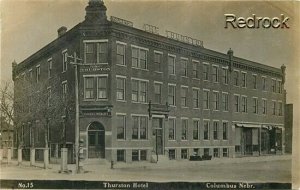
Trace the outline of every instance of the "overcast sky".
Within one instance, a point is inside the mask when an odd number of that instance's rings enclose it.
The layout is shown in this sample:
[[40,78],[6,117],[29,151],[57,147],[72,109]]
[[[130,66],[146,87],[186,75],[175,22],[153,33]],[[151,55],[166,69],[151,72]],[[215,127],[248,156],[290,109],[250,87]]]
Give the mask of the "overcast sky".
[[[173,1],[104,1],[108,9],[107,14],[109,18],[112,15],[132,21],[137,28],[142,28],[144,23],[158,26],[160,34],[165,36],[165,30],[169,30],[198,39],[204,40],[204,47],[226,53],[229,48],[232,48],[235,56],[244,58],[279,68],[284,63],[287,67],[287,80],[286,84],[288,103],[294,103],[295,99],[299,97],[297,93],[299,90],[299,63],[295,59],[299,51],[296,46],[296,27],[296,15],[300,15],[296,8],[300,2],[229,2]],[[11,80],[11,64],[13,60],[20,62],[53,40],[57,37],[57,29],[62,26],[66,26],[68,30],[83,20],[85,15],[85,10],[88,0],[2,0],[1,3],[2,12],[1,19],[2,24],[1,29],[1,80]],[[280,17],[280,13],[291,18],[288,22],[290,29],[266,29],[262,28],[258,29],[225,29],[225,19],[224,14],[228,13],[234,14],[238,17],[242,16],[246,18],[254,14],[265,17]]]

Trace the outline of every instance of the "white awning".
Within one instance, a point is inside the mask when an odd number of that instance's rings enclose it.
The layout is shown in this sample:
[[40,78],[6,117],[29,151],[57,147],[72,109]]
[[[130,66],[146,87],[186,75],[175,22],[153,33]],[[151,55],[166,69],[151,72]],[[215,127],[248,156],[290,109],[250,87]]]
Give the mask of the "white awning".
[[239,124],[241,123],[235,125],[238,127],[242,127],[251,128],[260,128],[261,126],[262,125],[254,124]]

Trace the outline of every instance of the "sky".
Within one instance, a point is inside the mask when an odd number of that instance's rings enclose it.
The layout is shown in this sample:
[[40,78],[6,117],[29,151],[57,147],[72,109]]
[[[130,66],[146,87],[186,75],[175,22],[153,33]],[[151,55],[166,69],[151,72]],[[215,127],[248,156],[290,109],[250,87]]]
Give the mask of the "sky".
[[[298,96],[299,86],[299,79],[298,75],[299,67],[296,59],[296,29],[300,27],[296,21],[296,15],[299,15],[299,9],[295,9],[300,3],[292,2],[237,2],[215,1],[211,2],[199,1],[122,1],[116,0],[112,1],[106,0],[105,3],[108,9],[107,13],[108,17],[113,16],[119,17],[133,22],[135,27],[142,29],[143,24],[150,24],[159,27],[159,34],[165,36],[165,30],[169,30],[204,41],[204,47],[225,53],[232,47],[235,56],[248,59],[254,61],[279,68],[283,64],[287,66],[287,80],[286,84],[287,94],[287,103],[293,103]],[[44,46],[55,39],[57,36],[57,29],[63,25],[70,29],[80,22],[84,20],[85,10],[88,0],[1,0],[1,81],[6,80],[11,80],[11,64],[14,60],[19,63]],[[225,28],[225,18],[224,14],[234,14],[238,17],[242,17],[246,18],[253,15],[265,17],[280,17],[280,13],[290,18],[288,22],[290,27],[289,29],[266,29],[262,28],[256,29],[241,29]]]

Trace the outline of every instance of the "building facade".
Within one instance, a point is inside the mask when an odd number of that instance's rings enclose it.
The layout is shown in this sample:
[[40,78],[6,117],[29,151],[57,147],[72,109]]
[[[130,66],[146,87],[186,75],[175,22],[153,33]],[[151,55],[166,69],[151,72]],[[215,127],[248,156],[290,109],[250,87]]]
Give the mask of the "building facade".
[[285,145],[285,152],[291,154],[292,152],[293,133],[293,104],[286,104],[285,107],[285,140],[286,138]]
[[[104,2],[95,0],[90,2],[86,8],[85,20],[68,31],[64,26],[58,30],[58,38],[19,64],[14,64],[13,73],[16,89],[23,78],[30,78],[32,86],[44,80],[50,93],[47,99],[51,104],[53,94],[59,94],[65,101],[69,101],[66,111],[62,111],[62,123],[53,125],[49,122],[45,131],[51,150],[51,157],[59,157],[59,148],[64,143],[68,145],[70,152],[74,152],[75,132],[75,87],[78,85],[80,139],[82,139],[85,158],[91,159],[98,158],[122,162],[145,161],[155,160],[159,157],[167,157],[171,160],[189,159],[190,155],[210,155],[214,158],[247,156],[284,153],[284,118],[285,92],[284,88],[285,76],[285,67],[276,68],[235,57],[231,48],[226,54],[205,48],[201,41],[166,30],[166,37],[159,34],[157,26],[145,25],[143,30],[134,28],[132,22],[114,17],[107,19]],[[30,137],[27,144],[33,141],[34,135],[30,133]],[[78,83],[74,80],[77,73]],[[24,131],[28,125],[26,121]]]

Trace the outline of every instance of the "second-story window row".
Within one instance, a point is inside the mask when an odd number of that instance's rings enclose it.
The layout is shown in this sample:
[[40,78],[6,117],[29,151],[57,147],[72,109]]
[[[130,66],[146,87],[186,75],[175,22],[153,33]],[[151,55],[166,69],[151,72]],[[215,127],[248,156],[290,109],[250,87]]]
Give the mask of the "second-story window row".
[[93,100],[97,99],[99,100],[108,98],[107,87],[108,86],[107,81],[108,83],[107,77],[109,76],[85,76],[84,79],[84,99],[87,100]]

